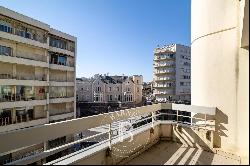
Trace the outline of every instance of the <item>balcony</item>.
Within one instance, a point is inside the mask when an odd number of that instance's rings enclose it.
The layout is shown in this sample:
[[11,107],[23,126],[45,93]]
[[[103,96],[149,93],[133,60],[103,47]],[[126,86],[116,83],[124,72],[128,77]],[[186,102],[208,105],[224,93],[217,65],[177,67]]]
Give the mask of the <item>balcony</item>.
[[[223,150],[215,146],[216,142],[220,136],[214,133],[220,130],[220,122],[216,121],[215,116],[220,112],[214,107],[205,107],[179,104],[161,103],[148,106],[139,107],[82,118],[69,120],[57,123],[19,130],[9,133],[0,134],[1,146],[0,153],[6,153],[12,150],[58,138],[68,135],[79,133],[86,130],[92,131],[88,135],[81,137],[74,141],[59,146],[19,160],[10,162],[9,164],[29,164],[35,162],[69,148],[74,148],[73,152],[45,164],[47,165],[56,164],[62,165],[75,164],[94,164],[98,165],[115,164],[201,164],[240,164],[240,157],[234,154],[224,153]],[[86,147],[81,144],[91,142],[98,139],[98,141]],[[39,138],[33,136],[39,134]]]
[[47,39],[41,40],[36,40],[36,38],[32,38],[28,36],[23,36],[19,34],[17,33],[19,32],[14,33],[15,29],[16,30],[14,27],[13,29],[10,33],[2,31],[0,31],[0,37],[10,40],[26,44],[42,48],[49,49],[49,46],[47,42]]
[[44,57],[40,57],[40,54],[39,56],[35,54],[34,55],[33,57],[22,56],[4,55],[0,55],[0,61],[3,62],[11,63],[16,64],[26,65],[42,67],[47,67],[49,66],[47,62],[47,60],[45,56]]
[[0,133],[19,129],[30,127],[38,125],[41,125],[47,123],[47,119],[46,117],[42,118],[31,118],[28,116],[17,116],[16,115],[15,120],[11,120],[11,118],[10,117],[0,118]]
[[156,68],[171,68],[175,66],[175,63],[170,63],[172,64],[157,64],[153,66]]
[[165,70],[159,70],[154,73],[156,75],[175,75],[175,70],[173,69],[167,69]]
[[173,89],[169,89],[167,90],[159,91],[159,90],[154,93],[156,95],[174,95],[175,94],[175,90]]

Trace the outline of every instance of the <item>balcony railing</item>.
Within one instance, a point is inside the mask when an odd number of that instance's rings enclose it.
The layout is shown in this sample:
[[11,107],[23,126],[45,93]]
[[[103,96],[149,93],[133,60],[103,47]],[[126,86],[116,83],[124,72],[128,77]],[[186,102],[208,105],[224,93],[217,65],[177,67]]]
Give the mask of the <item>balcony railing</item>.
[[[0,120],[0,126],[6,126],[8,125],[20,123],[27,122],[35,120],[38,120],[35,118],[30,117],[28,114],[24,114],[26,115],[18,115],[14,117],[16,118],[12,119],[12,117],[1,117]],[[38,118],[38,119],[42,119],[43,118]]]
[[31,60],[45,62],[47,62],[47,58],[44,56],[33,54],[33,56],[32,57],[28,57],[24,55],[19,55],[15,56],[11,53],[10,55],[4,55],[0,54],[2,56],[7,56],[19,58]]
[[11,102],[22,101],[37,100],[44,100],[46,99],[46,95],[40,95],[32,96],[28,96],[17,94],[2,94],[0,98],[0,102]]
[[[73,148],[76,153],[73,153],[47,164],[68,164],[72,163],[72,157],[78,158],[79,156],[81,160],[88,156],[76,154],[83,153],[94,154],[101,149],[108,149],[120,142],[119,139],[124,136],[128,136],[129,132],[141,133],[148,129],[153,130],[157,126],[161,124],[180,125],[192,128],[201,128],[213,132],[215,129],[215,122],[214,117],[216,108],[212,107],[205,107],[177,104],[160,103],[152,105],[140,107],[102,114],[93,116],[70,120],[58,123],[54,123],[49,125],[44,125],[33,128],[24,129],[9,133],[0,134],[0,147],[1,145],[0,153],[5,153],[12,150],[36,144],[57,138],[72,134],[80,133],[85,130],[92,129],[96,127],[103,128],[103,132],[82,138],[82,137],[74,141],[49,150],[46,150],[37,154],[33,157],[32,156],[10,163],[11,164],[29,164],[69,148]],[[126,127],[126,131],[121,134],[119,131],[119,123],[128,122],[132,124]],[[98,138],[100,142],[88,147],[80,146],[83,143],[85,143]],[[19,138],[14,142],[9,141],[15,138]],[[43,132],[35,139],[34,135],[38,134]]]

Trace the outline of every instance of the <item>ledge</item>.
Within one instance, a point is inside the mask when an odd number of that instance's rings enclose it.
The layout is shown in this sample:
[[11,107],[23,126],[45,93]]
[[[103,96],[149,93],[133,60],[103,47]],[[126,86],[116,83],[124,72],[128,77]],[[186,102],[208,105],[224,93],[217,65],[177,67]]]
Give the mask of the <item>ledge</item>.
[[1,102],[0,105],[0,109],[10,108],[21,107],[33,106],[40,105],[46,105],[47,103],[46,104],[46,99],[44,100],[37,100],[25,101],[21,101],[5,102]]
[[0,61],[3,62],[11,63],[16,64],[28,65],[32,66],[36,66],[48,68],[49,66],[50,65],[46,62],[39,61],[26,59],[25,58],[21,58],[8,56],[0,55]]

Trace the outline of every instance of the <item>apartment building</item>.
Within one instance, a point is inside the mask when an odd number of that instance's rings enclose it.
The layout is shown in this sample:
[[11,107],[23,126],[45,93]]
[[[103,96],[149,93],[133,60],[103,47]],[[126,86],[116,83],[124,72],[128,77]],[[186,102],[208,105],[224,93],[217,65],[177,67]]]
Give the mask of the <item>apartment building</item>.
[[[38,125],[60,121],[74,118],[76,109],[75,96],[75,69],[76,47],[76,37],[67,34],[54,29],[46,24],[8,9],[0,6],[0,133]],[[4,156],[0,156],[0,164],[10,160],[17,160],[23,157],[41,150],[52,148],[63,142],[72,140],[74,136],[68,136],[57,140],[53,140],[26,148],[18,151],[14,151]]]
[[76,96],[77,101],[88,102],[102,103],[111,102],[116,102],[129,103],[140,104],[142,101],[142,92],[143,76],[139,75],[127,76],[116,76],[100,75],[98,74],[93,77],[95,78],[85,79],[77,79],[77,84],[76,82],[77,87]]
[[162,47],[157,47],[154,51],[154,73],[153,79],[154,89],[154,94],[156,98],[156,101],[160,102],[175,101],[191,101],[191,83],[190,79],[191,71],[191,61],[190,57],[191,52],[190,47],[178,44],[172,44]]

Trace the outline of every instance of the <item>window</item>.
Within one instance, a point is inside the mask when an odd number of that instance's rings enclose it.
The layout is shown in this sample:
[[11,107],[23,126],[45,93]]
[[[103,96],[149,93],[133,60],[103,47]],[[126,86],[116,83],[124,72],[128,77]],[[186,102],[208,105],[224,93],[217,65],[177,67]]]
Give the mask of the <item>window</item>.
[[112,95],[110,95],[110,101],[112,101]]
[[139,80],[137,80],[137,84],[139,84]]
[[180,85],[183,86],[184,86],[184,82],[180,82]]
[[50,37],[50,43],[49,41],[50,46],[59,48],[63,49],[67,49],[67,42],[62,40],[63,39],[58,39],[54,37]]
[[137,91],[139,94],[139,88],[137,86]]
[[58,64],[61,65],[67,66],[66,65],[67,57],[65,56],[59,56],[58,60]]
[[0,31],[7,32],[8,33],[12,33],[13,32],[13,28],[12,28],[10,23],[5,22],[1,20],[0,21]]
[[80,89],[83,91],[83,88]]
[[12,48],[4,46],[1,46],[0,44],[0,55],[12,56]]
[[117,87],[117,91],[119,91],[119,87]]
[[112,89],[110,86],[109,89],[110,93]]

